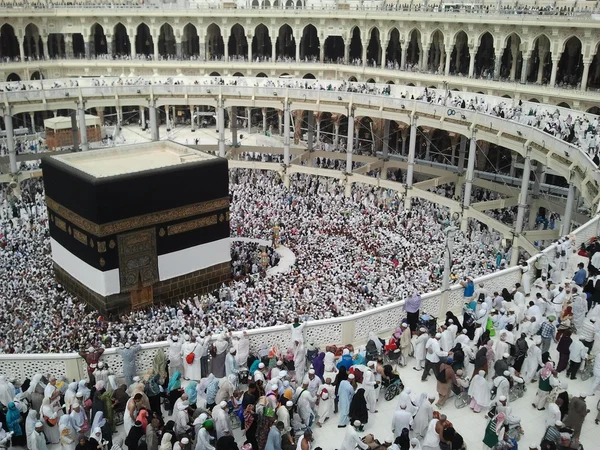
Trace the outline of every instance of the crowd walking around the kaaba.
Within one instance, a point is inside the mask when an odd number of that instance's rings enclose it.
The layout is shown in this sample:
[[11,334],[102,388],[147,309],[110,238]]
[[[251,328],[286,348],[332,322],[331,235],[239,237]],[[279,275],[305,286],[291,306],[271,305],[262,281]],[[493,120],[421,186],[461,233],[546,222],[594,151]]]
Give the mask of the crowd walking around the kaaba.
[[[324,178],[295,175],[288,190],[277,175],[237,169],[231,173],[231,235],[270,240],[274,222],[280,225],[280,243],[295,252],[297,261],[282,277],[257,277],[255,247],[248,244],[233,248],[237,279],[208,296],[185,299],[178,304],[132,313],[111,321],[86,308],[53,281],[42,184],[37,180],[23,183],[20,201],[3,197],[0,245],[2,284],[1,336],[3,352],[78,351],[88,366],[87,376],[80,380],[66,379],[64,373],[29,374],[25,380],[0,376],[1,443],[41,450],[58,443],[65,449],[116,448],[151,449],[311,449],[319,428],[330,421],[343,429],[335,448],[448,450],[464,448],[464,430],[454,429],[448,397],[462,398],[474,413],[488,412],[490,417],[481,433],[485,448],[514,449],[522,435],[523,401],[519,396],[533,382],[532,410],[546,422],[544,436],[526,436],[549,450],[577,441],[590,408],[585,399],[600,387],[600,364],[592,360],[600,348],[598,336],[600,245],[594,242],[578,250],[568,238],[561,239],[556,255],[531,266],[523,262],[521,283],[495,288],[473,283],[473,278],[495,270],[505,262],[498,235],[471,225],[467,234],[456,237],[452,276],[462,284],[465,301],[462,318],[449,312],[435,323],[422,316],[427,306],[419,294],[440,286],[444,227],[450,223],[445,209],[427,202],[415,200],[409,212],[394,192],[357,186],[347,198],[342,186]],[[378,336],[371,329],[366,346],[320,347],[306,337],[306,319],[342,316],[399,299],[404,299],[406,316],[391,336]],[[253,341],[241,330],[291,322],[291,341],[283,343]],[[138,370],[140,343],[167,340],[168,346],[155,352],[151,370]],[[398,386],[397,408],[391,419],[377,414],[389,385]],[[590,379],[578,392],[568,392],[567,381],[583,376],[584,371]],[[373,436],[368,429],[383,420],[390,422],[389,435]],[[103,352],[116,346],[122,367],[112,367]],[[427,385],[403,385],[416,370]]]

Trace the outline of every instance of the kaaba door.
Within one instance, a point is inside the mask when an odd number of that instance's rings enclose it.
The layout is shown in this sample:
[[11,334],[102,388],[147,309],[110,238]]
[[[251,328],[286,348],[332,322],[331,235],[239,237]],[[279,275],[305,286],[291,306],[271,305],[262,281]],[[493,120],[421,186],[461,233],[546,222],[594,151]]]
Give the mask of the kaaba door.
[[153,303],[153,287],[151,286],[144,287],[141,280],[141,275],[138,281],[138,289],[131,291],[130,295],[131,301],[131,306],[132,310],[143,308]]
[[157,252],[156,249],[156,232],[154,228],[138,231],[118,235],[120,288],[122,293],[130,292],[132,309],[139,308],[153,303],[153,284],[159,281]]

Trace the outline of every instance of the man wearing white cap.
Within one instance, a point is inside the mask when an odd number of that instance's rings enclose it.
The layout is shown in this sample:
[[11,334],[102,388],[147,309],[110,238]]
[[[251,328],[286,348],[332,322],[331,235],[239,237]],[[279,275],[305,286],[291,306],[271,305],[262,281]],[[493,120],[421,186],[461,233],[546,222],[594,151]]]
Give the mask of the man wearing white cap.
[[265,382],[265,364],[261,362],[258,366],[258,371],[257,369],[254,373],[254,381],[256,382],[260,380],[261,381]]
[[35,423],[35,428],[31,435],[27,438],[32,440],[31,445],[31,450],[48,450],[46,443],[46,438],[43,432],[43,423],[39,421]]
[[375,384],[376,384],[374,371],[375,367],[375,361],[370,361],[366,364],[368,365],[368,369],[363,375],[362,387],[365,391],[365,397],[368,409],[370,413],[374,413],[378,412],[376,406],[377,399],[376,394]]
[[340,450],[354,450],[357,446],[364,450],[368,449],[368,445],[364,443],[361,439],[358,434],[358,430],[361,428],[362,424],[359,420],[355,420],[350,427],[347,428]]
[[402,430],[406,428],[410,431],[413,424],[413,416],[407,411],[407,407],[406,403],[401,403],[398,408],[394,413],[392,420],[392,431],[394,434],[394,438],[398,437],[402,434]]
[[429,339],[429,335],[427,332],[426,328],[422,327],[418,330],[419,333],[414,342],[414,355],[416,360],[415,367],[412,369],[419,371],[423,369],[425,365],[426,353],[426,344]]
[[303,384],[308,382],[308,389],[312,396],[316,398],[319,388],[322,383],[319,377],[315,376],[315,369],[310,369],[303,379]]
[[225,366],[226,372],[226,376],[233,375],[237,378],[239,374],[239,369],[238,362],[236,358],[236,349],[233,347],[231,347],[228,354],[226,356]]
[[429,339],[425,345],[426,351],[426,358],[424,371],[421,380],[426,381],[428,376],[431,369],[433,369],[435,375],[439,374],[440,358],[448,356],[448,353],[441,350],[439,342],[442,334],[438,333],[434,337]]
[[354,395],[354,388],[352,384],[355,378],[353,374],[349,374],[347,380],[342,380],[339,385],[338,390],[338,396],[339,400],[338,405],[340,417],[338,428],[346,427],[349,422],[349,416],[350,404]]
[[320,386],[318,392],[318,396],[319,402],[317,414],[317,425],[320,427],[322,423],[326,421],[333,413],[334,398],[335,392],[335,387],[331,383],[331,378],[327,377],[325,380],[325,383]]
[[290,416],[290,412],[293,407],[293,401],[289,400],[284,404],[283,404],[276,410],[277,420],[284,423],[284,434],[289,433],[291,429]]
[[224,436],[228,436],[232,434],[232,428],[228,413],[225,411],[227,407],[227,402],[222,401],[212,408],[212,416],[214,423],[215,429],[217,436],[217,440]]
[[433,417],[434,410],[432,405],[436,398],[434,394],[428,394],[422,393],[420,398],[417,412],[414,416],[413,430],[417,436],[421,438],[425,436],[428,426]]
[[298,387],[296,390],[296,403],[298,414],[303,424],[308,427],[312,426],[312,421],[314,416],[313,409],[316,402],[316,397],[312,395],[308,387],[308,382],[303,382],[302,386]]
[[117,350],[118,354],[122,357],[123,363],[123,374],[127,384],[131,384],[136,373],[136,359],[137,353],[141,350],[141,346],[138,343],[132,346],[129,342],[126,343],[124,348],[120,348]]

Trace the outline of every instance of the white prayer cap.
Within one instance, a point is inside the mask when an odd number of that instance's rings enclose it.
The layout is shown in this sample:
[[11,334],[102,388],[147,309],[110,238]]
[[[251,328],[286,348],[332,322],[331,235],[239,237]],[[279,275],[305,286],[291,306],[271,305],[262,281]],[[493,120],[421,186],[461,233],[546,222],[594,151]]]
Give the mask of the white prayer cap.
[[362,424],[360,420],[356,420],[353,422],[353,426],[356,427],[360,427]]
[[232,354],[236,352],[235,348],[231,347],[233,348],[230,348],[230,353]]
[[260,364],[259,362],[258,368],[261,369],[265,368],[265,364],[261,362]]
[[184,445],[189,443],[189,439],[185,437],[181,439],[181,443],[184,444]]
[[282,366],[283,364],[284,363],[280,360],[278,360],[276,364],[278,366]]
[[504,358],[509,358],[510,356],[510,354],[509,353],[505,353],[501,356]]
[[588,394],[583,392],[582,391],[579,395],[579,397],[584,398],[588,396]]
[[435,336],[436,339],[440,339],[441,337],[441,333],[436,333]]
[[219,405],[220,407],[224,409],[226,406],[227,408],[227,402],[225,401],[221,401]]
[[503,402],[507,400],[506,396],[500,396],[499,399],[499,401]]
[[287,374],[288,374],[286,370],[281,370],[279,374],[279,378],[283,378],[287,376]]
[[503,373],[504,376],[510,376],[510,372],[507,370],[506,369]]
[[562,421],[558,420],[555,423],[556,426],[560,426],[560,427],[564,426],[564,423]]
[[407,323],[402,323],[401,327],[402,326],[404,328],[408,327]]
[[422,327],[418,330],[421,332],[425,332],[428,330],[426,328]]
[[345,348],[343,351],[343,355],[349,355],[350,351],[349,353],[349,349]]
[[478,375],[483,376],[481,377],[485,377],[486,374],[484,370],[480,370],[478,373]]
[[367,364],[367,366],[372,367],[376,366],[375,365],[375,361],[369,361]]
[[462,332],[462,334],[467,334],[467,330],[465,329],[463,329]]
[[72,408],[75,408],[80,407],[80,406],[79,402],[75,401],[71,404]]
[[449,319],[448,322],[452,324],[453,323],[454,323],[452,319]]
[[39,428],[44,426],[43,425],[42,422],[38,421],[35,424],[35,428]]
[[83,393],[81,392],[77,392],[76,397],[84,398],[83,397]]
[[128,341],[125,345],[125,348],[130,348],[131,346],[131,345]]
[[274,392],[278,390],[278,388],[277,384],[273,384],[270,386],[270,390]]
[[354,374],[349,374],[348,377],[349,380],[351,380],[355,378]]

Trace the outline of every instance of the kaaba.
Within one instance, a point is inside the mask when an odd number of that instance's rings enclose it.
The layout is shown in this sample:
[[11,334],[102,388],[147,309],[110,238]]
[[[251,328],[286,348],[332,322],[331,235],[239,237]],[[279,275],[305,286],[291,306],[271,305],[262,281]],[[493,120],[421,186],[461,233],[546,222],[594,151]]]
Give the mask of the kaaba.
[[42,166],[48,212],[53,264],[57,280],[69,291],[107,316],[159,303],[164,304],[183,298],[212,291],[231,278],[230,259],[228,164],[225,159],[169,141],[42,157]]

